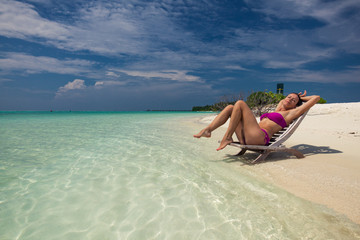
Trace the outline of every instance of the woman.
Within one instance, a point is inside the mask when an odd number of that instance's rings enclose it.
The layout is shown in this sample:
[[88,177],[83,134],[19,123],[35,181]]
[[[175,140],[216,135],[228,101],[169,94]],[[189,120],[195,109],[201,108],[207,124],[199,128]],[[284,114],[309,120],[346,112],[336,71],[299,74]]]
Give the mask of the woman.
[[230,118],[230,122],[227,130],[217,150],[218,151],[224,148],[233,141],[232,136],[235,133],[240,143],[250,145],[267,145],[274,134],[290,124],[295,119],[299,117],[313,106],[320,100],[320,96],[315,95],[311,96],[306,96],[306,89],[303,94],[301,93],[298,94],[294,93],[289,94],[285,99],[281,100],[273,113],[269,113],[263,114],[260,118],[260,122],[258,123],[253,113],[244,101],[240,100],[233,105],[229,105],[224,109],[221,112],[207,127],[201,130],[198,134],[193,136],[197,138],[204,137],[211,137],[211,132],[213,131],[222,125]]

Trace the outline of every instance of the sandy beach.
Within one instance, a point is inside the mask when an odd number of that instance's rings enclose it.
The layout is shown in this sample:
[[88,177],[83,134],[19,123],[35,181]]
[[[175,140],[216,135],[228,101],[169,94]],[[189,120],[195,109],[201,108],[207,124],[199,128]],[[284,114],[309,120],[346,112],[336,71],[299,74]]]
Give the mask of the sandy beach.
[[[302,159],[298,159],[295,157],[285,153],[271,153],[266,162],[254,165],[248,165],[245,161],[239,160],[232,163],[235,167],[247,168],[251,173],[300,197],[326,206],[340,213],[345,215],[355,223],[360,224],[360,132],[360,103],[338,103],[334,104],[318,104],[313,107],[295,133],[284,143],[288,147],[295,148],[303,152],[306,157]],[[237,148],[228,146],[223,152],[226,155],[237,153]],[[224,132],[221,129],[213,133],[213,139],[220,139]],[[255,153],[249,152],[244,155],[243,159],[256,157]],[[203,123],[207,123],[215,117],[207,117],[202,120]]]

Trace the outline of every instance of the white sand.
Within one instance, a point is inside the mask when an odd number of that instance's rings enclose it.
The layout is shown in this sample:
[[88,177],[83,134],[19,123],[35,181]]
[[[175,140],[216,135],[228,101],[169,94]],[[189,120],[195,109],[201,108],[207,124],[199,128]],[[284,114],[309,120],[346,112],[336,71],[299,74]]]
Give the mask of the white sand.
[[[338,104],[318,104],[313,107],[292,137],[285,142],[285,146],[295,148],[303,152],[306,157],[302,159],[299,159],[286,153],[273,153],[268,157],[266,162],[254,165],[247,165],[240,162],[233,163],[242,165],[254,174],[298,196],[329,207],[340,213],[344,214],[356,223],[360,224],[360,103],[340,103]],[[238,152],[235,148],[229,146],[223,150],[226,154]],[[225,133],[220,129],[214,137],[218,137]],[[203,122],[209,123],[214,117],[207,117]],[[257,156],[250,152],[245,154],[245,157],[249,157]]]

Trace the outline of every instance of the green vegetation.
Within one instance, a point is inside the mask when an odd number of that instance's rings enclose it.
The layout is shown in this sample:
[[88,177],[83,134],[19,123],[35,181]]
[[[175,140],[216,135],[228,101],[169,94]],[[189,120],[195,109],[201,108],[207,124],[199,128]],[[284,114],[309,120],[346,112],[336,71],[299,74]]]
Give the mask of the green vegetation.
[[327,101],[321,97],[318,103],[321,104],[327,103]]
[[272,104],[276,104],[286,97],[282,94],[278,94],[272,93],[270,90],[269,92],[263,91],[264,92],[258,91],[260,92],[254,92],[250,95],[249,96],[246,101],[247,105],[252,109],[258,107],[266,106],[267,105]]
[[220,111],[230,104],[235,104],[237,100],[242,100],[243,98],[242,94],[237,95],[239,96],[229,95],[222,96],[219,100],[219,101],[212,105],[200,106],[194,106],[192,109],[192,111]]
[[[270,91],[259,91],[251,93],[247,98],[246,102],[250,108],[254,111],[255,115],[260,115],[266,112],[275,110],[276,106],[281,100],[286,97],[282,94],[277,94]],[[237,97],[231,96],[224,96],[216,103],[212,105],[200,106],[194,106],[192,111],[220,111],[230,104],[234,104],[237,101],[243,99],[241,94]],[[320,104],[328,102],[322,98],[321,98],[319,102]]]
[[[255,109],[255,111],[259,108],[273,104],[276,104],[285,97],[285,96],[281,94],[277,94],[273,93],[270,91],[268,92],[265,91],[261,92],[254,92],[248,96],[248,97],[246,101],[250,108]],[[194,106],[192,110],[193,111],[220,111],[230,104],[234,104],[239,100],[243,100],[242,94],[239,94],[241,95],[235,97],[233,96],[223,96],[219,101],[212,105],[200,106]]]
[[247,105],[251,108],[255,115],[258,116],[262,115],[264,113],[274,111],[277,105],[281,100],[285,98],[286,97],[282,94],[277,94],[270,91],[269,92],[263,91],[264,92],[258,91],[260,92],[254,92],[248,96],[248,97],[246,101]]
[[192,111],[218,111],[220,110],[216,110],[213,105],[208,105],[204,106],[194,106],[192,109]]

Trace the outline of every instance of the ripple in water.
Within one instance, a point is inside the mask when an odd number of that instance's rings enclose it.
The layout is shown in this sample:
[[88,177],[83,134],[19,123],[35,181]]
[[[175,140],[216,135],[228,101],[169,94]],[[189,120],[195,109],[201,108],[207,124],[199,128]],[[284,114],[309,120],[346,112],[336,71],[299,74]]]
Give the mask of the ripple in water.
[[359,226],[326,208],[303,200],[254,178],[243,170],[235,170],[221,160],[221,155],[215,153],[211,144],[192,140],[192,133],[197,130],[190,123],[196,114],[162,113],[14,113],[0,116],[0,239],[272,239],[360,239]]

